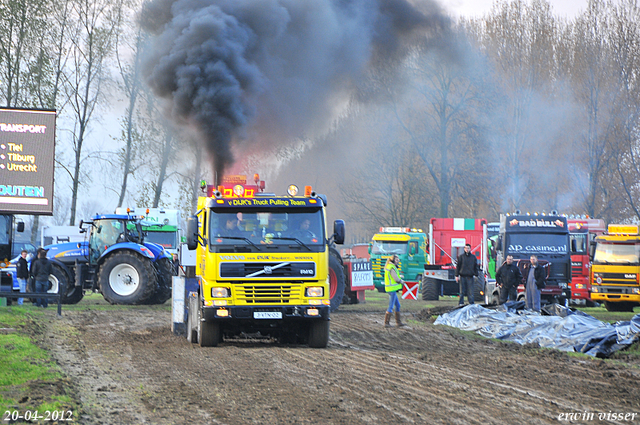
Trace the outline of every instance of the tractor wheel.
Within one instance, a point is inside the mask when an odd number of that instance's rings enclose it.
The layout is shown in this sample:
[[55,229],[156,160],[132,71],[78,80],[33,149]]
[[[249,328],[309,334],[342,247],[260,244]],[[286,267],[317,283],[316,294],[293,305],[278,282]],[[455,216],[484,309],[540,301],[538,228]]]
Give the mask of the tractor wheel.
[[174,265],[168,258],[164,258],[157,261],[155,264],[157,270],[158,286],[153,295],[144,304],[164,304],[172,295],[172,278],[174,274]]
[[99,285],[104,298],[112,304],[142,304],[152,295],[156,285],[156,274],[152,263],[147,259],[142,258],[135,254],[130,252],[118,252],[105,260],[99,270]]
[[329,320],[315,320],[310,323],[309,330],[309,338],[308,343],[309,347],[314,348],[326,348],[328,343],[329,337]]
[[343,267],[339,260],[333,255],[329,255],[329,280],[330,284],[329,288],[330,310],[332,312],[338,309],[342,300],[344,294],[345,280]]
[[480,275],[474,278],[474,284],[473,291],[474,303],[481,303],[484,301],[485,281],[484,275]]
[[59,267],[54,265],[52,268],[53,272],[49,277],[49,281],[52,282],[52,289],[48,292],[55,293],[56,286],[60,288],[61,302],[63,304],[76,304],[81,301],[84,295],[82,288],[75,286],[73,279],[62,269]]
[[424,277],[422,281],[422,299],[426,301],[435,300],[435,301],[439,300],[439,296],[440,282],[436,279],[432,278]]

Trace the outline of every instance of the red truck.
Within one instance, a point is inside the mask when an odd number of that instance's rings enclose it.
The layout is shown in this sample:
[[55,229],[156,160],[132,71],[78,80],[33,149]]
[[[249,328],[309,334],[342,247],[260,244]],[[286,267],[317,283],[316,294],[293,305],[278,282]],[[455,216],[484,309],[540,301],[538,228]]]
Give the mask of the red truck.
[[481,270],[480,275],[475,279],[474,292],[474,301],[481,303],[485,301],[485,285],[488,262],[487,245],[487,219],[456,218],[432,218],[430,221],[428,238],[429,256],[429,264],[425,265],[425,270],[422,282],[421,291],[423,300],[438,300],[440,295],[459,295],[459,285],[455,280],[455,271],[457,259],[464,251],[465,244],[469,243],[471,247],[471,253],[476,256]]
[[591,298],[590,268],[591,262],[590,247],[595,244],[595,237],[602,234],[606,231],[605,221],[601,219],[581,218],[568,218],[568,226],[570,233],[570,245],[572,269],[571,296],[571,303],[580,305],[593,306],[593,302]]

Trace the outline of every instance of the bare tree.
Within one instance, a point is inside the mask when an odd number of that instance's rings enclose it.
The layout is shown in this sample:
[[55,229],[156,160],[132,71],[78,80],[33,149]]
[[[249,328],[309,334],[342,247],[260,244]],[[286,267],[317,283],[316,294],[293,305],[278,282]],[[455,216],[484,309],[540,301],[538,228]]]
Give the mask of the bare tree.
[[72,69],[66,77],[67,83],[66,87],[75,120],[75,125],[72,144],[74,157],[72,165],[68,169],[71,175],[72,183],[72,193],[70,226],[75,224],[79,188],[83,176],[81,168],[87,156],[83,154],[83,149],[90,127],[94,113],[103,100],[105,95],[103,91],[108,72],[106,68],[106,63],[113,51],[116,35],[121,22],[122,1],[98,0],[93,1],[85,0],[74,0],[75,31],[72,36]]

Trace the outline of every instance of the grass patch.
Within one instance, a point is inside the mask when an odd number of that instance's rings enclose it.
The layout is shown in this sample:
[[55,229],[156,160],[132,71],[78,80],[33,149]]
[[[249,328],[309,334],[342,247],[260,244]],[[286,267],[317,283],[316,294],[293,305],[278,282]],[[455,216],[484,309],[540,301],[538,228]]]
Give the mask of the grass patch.
[[75,414],[78,410],[78,405],[69,394],[73,394],[69,381],[65,379],[59,367],[51,358],[48,352],[38,346],[36,342],[43,334],[43,328],[38,324],[44,317],[44,312],[28,306],[0,309],[0,328],[4,328],[0,336],[0,393],[0,411],[11,410],[16,410],[23,413],[27,410],[72,410]]
[[592,316],[601,321],[605,322],[614,323],[618,321],[628,321],[632,319],[636,314],[640,314],[640,307],[636,307],[633,312],[609,312],[603,305],[598,307],[577,307],[576,309],[581,311]]

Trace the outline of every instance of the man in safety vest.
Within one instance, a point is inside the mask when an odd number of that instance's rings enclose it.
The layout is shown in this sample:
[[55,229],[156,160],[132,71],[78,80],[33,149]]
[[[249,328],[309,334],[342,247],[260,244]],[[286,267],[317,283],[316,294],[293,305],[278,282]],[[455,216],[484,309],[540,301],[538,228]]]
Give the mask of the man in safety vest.
[[394,255],[387,259],[384,270],[385,270],[385,292],[389,293],[390,299],[389,306],[385,315],[385,327],[390,327],[390,319],[395,305],[395,317],[397,326],[400,327],[406,326],[401,322],[400,311],[400,303],[398,297],[398,291],[401,291],[403,286],[404,282],[400,277],[397,267],[400,261],[398,256],[394,254]]

